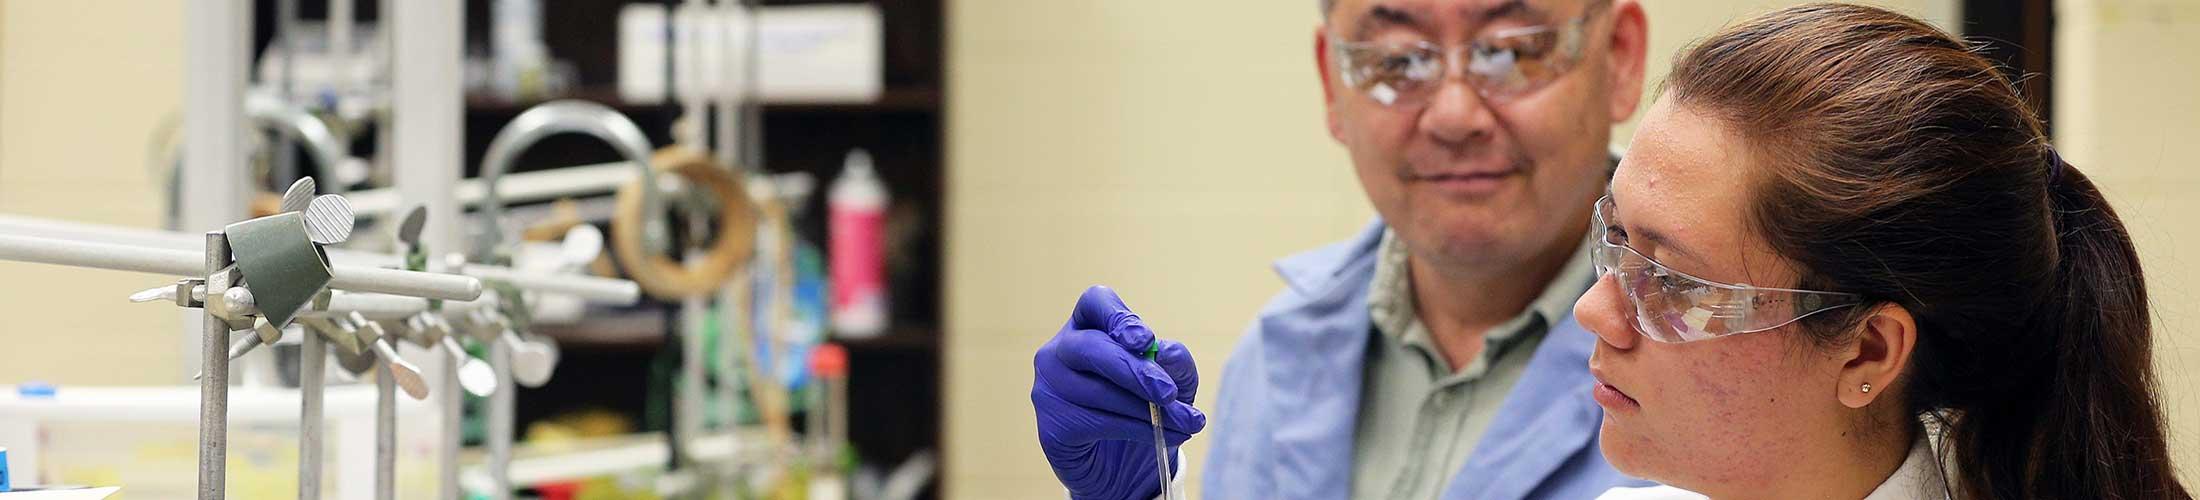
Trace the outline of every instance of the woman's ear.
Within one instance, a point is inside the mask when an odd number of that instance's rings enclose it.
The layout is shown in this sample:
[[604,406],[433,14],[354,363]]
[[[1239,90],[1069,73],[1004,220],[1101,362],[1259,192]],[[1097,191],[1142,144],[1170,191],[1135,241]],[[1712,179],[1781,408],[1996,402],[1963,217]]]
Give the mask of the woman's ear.
[[1847,358],[1841,369],[1836,390],[1838,400],[1845,406],[1854,409],[1861,409],[1874,403],[1881,395],[1886,394],[1907,365],[1915,349],[1918,333],[1915,319],[1904,307],[1894,304],[1884,304],[1874,308],[1864,321],[1858,339],[1850,344],[1843,354]]

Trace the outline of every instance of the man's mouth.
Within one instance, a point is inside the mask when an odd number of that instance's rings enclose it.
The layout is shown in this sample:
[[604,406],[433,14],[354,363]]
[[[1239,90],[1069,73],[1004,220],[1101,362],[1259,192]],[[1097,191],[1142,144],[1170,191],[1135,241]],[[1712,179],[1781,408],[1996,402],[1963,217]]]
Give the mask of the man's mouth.
[[1401,178],[1409,184],[1416,184],[1433,187],[1452,195],[1479,197],[1491,195],[1504,188],[1509,182],[1527,172],[1527,161],[1515,160],[1494,162],[1482,161],[1465,161],[1455,158],[1442,161],[1408,162]]
[[1447,194],[1470,197],[1485,197],[1496,193],[1506,186],[1506,184],[1521,172],[1517,169],[1503,169],[1505,170],[1482,172],[1450,172],[1427,174],[1416,174],[1409,177],[1409,182],[1436,188]]
[[1463,181],[1470,181],[1486,179],[1500,179],[1518,173],[1519,169],[1511,168],[1491,171],[1465,171],[1419,174],[1413,176],[1414,180],[1430,182]]

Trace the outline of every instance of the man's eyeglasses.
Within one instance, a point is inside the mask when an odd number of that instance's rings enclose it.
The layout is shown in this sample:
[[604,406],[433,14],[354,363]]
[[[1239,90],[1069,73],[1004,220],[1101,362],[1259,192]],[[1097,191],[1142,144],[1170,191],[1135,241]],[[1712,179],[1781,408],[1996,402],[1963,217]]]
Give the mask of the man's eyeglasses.
[[1465,82],[1487,100],[1506,100],[1537,91],[1571,70],[1583,58],[1586,24],[1607,2],[1599,1],[1566,23],[1508,29],[1484,35],[1463,46],[1448,48],[1424,41],[1406,43],[1354,42],[1331,36],[1330,43],[1342,84],[1387,107],[1402,108],[1421,106],[1444,84],[1450,66],[1459,66]]

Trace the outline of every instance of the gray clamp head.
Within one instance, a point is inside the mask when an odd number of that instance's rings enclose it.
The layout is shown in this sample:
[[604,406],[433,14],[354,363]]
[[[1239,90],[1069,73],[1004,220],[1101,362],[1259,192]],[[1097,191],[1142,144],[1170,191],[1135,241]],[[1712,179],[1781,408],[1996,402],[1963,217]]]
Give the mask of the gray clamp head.
[[[323,291],[334,274],[322,245],[344,242],[352,231],[355,215],[347,201],[336,195],[313,196],[314,182],[308,177],[293,184],[283,196],[282,213],[231,224],[224,229],[235,261],[236,282],[230,284],[247,289],[256,310],[277,328],[286,327],[301,309]],[[218,312],[241,310],[233,307],[208,307]],[[224,289],[220,286],[210,283],[210,289]]]

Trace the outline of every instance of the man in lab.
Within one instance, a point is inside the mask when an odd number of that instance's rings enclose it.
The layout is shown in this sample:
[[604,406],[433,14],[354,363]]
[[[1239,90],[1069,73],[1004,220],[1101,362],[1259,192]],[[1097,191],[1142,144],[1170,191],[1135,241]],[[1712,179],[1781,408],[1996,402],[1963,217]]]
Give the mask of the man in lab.
[[[1357,176],[1380,218],[1351,239],[1275,263],[1286,286],[1252,322],[1224,367],[1203,480],[1206,497],[1234,499],[1444,498],[1493,500],[1589,498],[1630,481],[1610,468],[1598,451],[1601,409],[1590,399],[1587,360],[1596,340],[1572,318],[1572,304],[1595,280],[1586,252],[1591,212],[1616,162],[1608,148],[1613,125],[1634,114],[1642,88],[1647,32],[1644,10],[1635,0],[1328,0],[1321,3],[1325,20],[1311,36],[1331,136],[1348,150]],[[1158,400],[1171,451],[1208,423],[1192,403],[1199,375],[1183,345],[1156,338],[1111,290],[1096,286],[1081,297],[1068,323],[1036,354],[1032,395],[1044,453],[1073,498],[1153,498],[1162,492],[1147,402]]]

